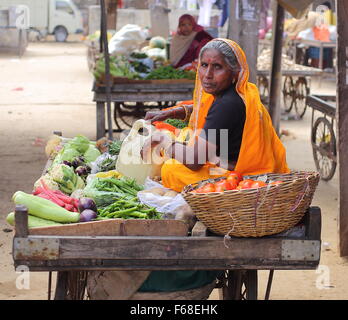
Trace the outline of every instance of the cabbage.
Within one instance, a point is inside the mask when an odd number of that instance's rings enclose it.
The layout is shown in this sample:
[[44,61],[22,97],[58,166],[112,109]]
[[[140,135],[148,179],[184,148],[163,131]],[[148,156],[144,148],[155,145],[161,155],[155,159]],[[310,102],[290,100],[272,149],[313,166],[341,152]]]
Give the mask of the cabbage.
[[165,61],[166,59],[166,50],[164,49],[156,48],[152,48],[147,51],[148,56],[153,60],[158,61]]
[[95,146],[91,145],[90,144],[87,150],[84,154],[85,163],[90,163],[95,161],[101,154],[99,150]]
[[149,46],[152,48],[157,48],[164,49],[166,46],[166,41],[163,37],[157,36],[153,37],[152,37],[149,42]]
[[63,152],[60,155],[60,162],[65,161],[74,161],[72,160],[80,155],[80,154],[76,149],[70,148],[64,148]]
[[69,147],[74,149],[81,153],[85,153],[89,147],[90,143],[89,139],[82,135],[78,135],[75,137],[66,144],[67,148],[69,148]]

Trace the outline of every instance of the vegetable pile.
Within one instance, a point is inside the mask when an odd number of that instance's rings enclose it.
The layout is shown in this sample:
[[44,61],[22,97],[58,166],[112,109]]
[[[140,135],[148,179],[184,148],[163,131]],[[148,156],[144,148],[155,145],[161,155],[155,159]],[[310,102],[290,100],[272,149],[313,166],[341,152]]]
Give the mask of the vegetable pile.
[[[92,142],[82,135],[78,135],[72,139],[57,137],[50,139],[45,149],[46,155],[52,160],[50,165],[42,176],[37,179],[31,194],[20,191],[14,193],[12,200],[15,204],[24,205],[28,210],[28,228],[36,227],[57,226],[70,223],[87,222],[108,219],[161,219],[163,215],[154,208],[141,203],[137,196],[138,192],[144,189],[143,185],[138,185],[135,179],[126,177],[115,170],[115,162],[119,154],[122,145],[122,141],[102,141]],[[13,211],[7,215],[7,222],[13,226],[15,222]]]
[[99,210],[99,214],[97,219],[119,218],[128,219],[132,218],[151,219],[160,219],[161,215],[157,211],[155,208],[152,208],[138,202],[136,197],[132,199],[121,198],[115,202]]
[[194,80],[196,76],[196,73],[192,71],[188,71],[177,69],[169,65],[167,66],[162,66],[151,71],[146,77],[146,79],[187,79]]

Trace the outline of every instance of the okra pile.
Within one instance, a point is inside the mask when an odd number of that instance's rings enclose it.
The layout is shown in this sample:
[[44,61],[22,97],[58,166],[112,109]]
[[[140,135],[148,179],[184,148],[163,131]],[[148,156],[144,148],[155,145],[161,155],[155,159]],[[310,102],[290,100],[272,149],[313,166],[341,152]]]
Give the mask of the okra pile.
[[149,207],[137,201],[137,198],[130,199],[123,197],[108,206],[98,210],[98,220],[101,220],[113,218],[118,218],[129,219],[133,218],[148,219],[161,219],[161,215],[155,208]]

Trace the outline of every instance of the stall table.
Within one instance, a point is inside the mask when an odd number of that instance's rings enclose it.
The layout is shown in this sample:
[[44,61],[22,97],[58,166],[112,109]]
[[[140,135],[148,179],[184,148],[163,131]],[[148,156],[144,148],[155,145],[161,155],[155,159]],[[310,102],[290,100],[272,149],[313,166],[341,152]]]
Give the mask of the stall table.
[[[85,282],[88,271],[95,270],[103,271],[118,270],[221,270],[225,271],[224,276],[218,282],[222,299],[258,299],[258,293],[257,270],[270,270],[265,299],[269,298],[272,279],[274,270],[299,270],[316,269],[320,261],[321,235],[321,213],[319,207],[309,207],[302,221],[305,227],[303,235],[276,235],[259,238],[243,238],[218,236],[211,233],[199,221],[187,236],[113,236],[37,235],[27,228],[27,215],[25,209],[16,207],[15,221],[16,227],[12,252],[15,266],[27,266],[30,271],[44,271],[49,272],[50,280],[52,271],[58,271],[55,295],[55,299],[83,299],[83,295],[77,298],[69,296],[69,286],[78,284],[72,284],[72,278],[80,283]],[[49,281],[49,300],[50,298],[51,286]]]
[[[334,41],[327,42],[316,40],[306,40],[303,39],[299,40],[294,40],[294,44],[295,48],[299,45],[301,45],[308,48],[309,47],[314,47],[319,48],[319,66],[318,64],[319,69],[323,69],[324,59],[324,48],[331,48],[335,49],[336,47],[336,42]],[[297,50],[295,50],[295,56],[294,58],[296,62],[297,60],[296,54]]]
[[[159,108],[171,106],[178,101],[192,100],[194,85],[194,80],[178,79],[180,80],[129,80],[123,83],[114,83],[111,89],[111,94],[110,99],[114,106],[114,120],[117,128],[112,131],[120,132],[126,128],[120,126],[120,120],[127,127],[131,127],[131,122],[127,122],[127,117],[141,118],[145,115],[146,111],[155,108]],[[94,97],[93,99],[96,103],[96,121],[97,139],[104,137],[107,130],[105,127],[105,108],[107,99],[105,86],[94,83],[93,86]]]
[[[316,77],[320,77],[324,71],[314,68],[309,68],[312,70],[282,70],[283,84],[282,91],[284,111],[289,114],[294,108],[297,117],[302,118],[306,111],[307,106],[306,102],[306,98],[310,93],[310,79],[307,78]],[[259,90],[261,99],[263,103],[268,104],[269,76],[269,70],[257,70],[257,83]]]

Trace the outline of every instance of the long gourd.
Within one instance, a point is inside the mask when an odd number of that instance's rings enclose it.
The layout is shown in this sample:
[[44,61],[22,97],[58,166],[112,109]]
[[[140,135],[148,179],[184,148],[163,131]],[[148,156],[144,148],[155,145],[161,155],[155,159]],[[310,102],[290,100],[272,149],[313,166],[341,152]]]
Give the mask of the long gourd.
[[[28,228],[42,227],[51,226],[62,225],[62,223],[57,222],[40,218],[30,215],[28,215]],[[15,214],[16,213],[12,212],[8,214],[6,220],[10,225],[14,226],[15,224]]]
[[18,191],[12,196],[13,203],[23,205],[28,209],[28,214],[44,219],[51,220],[56,222],[69,223],[79,222],[80,216],[80,212],[71,212],[65,209],[54,203],[49,200],[19,191]]

